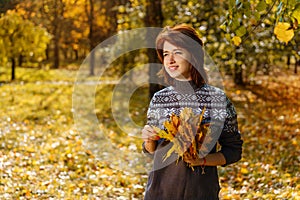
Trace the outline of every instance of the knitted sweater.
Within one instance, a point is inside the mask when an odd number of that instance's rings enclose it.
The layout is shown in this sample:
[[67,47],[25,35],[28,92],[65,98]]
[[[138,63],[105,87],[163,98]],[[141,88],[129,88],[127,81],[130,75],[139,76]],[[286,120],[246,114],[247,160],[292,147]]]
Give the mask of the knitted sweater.
[[[236,162],[241,159],[242,147],[243,142],[238,130],[237,117],[234,107],[223,91],[215,87],[205,84],[201,88],[197,88],[192,82],[176,82],[175,86],[170,86],[156,93],[151,100],[147,115],[148,120],[146,124],[156,126],[163,129],[163,122],[169,119],[172,113],[178,115],[184,107],[190,107],[195,114],[200,114],[205,107],[203,123],[211,123],[211,139],[202,143],[204,148],[199,151],[200,156],[204,156],[209,153],[213,153],[217,151],[217,141],[221,147],[219,151],[222,152],[226,160],[226,165]],[[178,156],[173,154],[163,162],[163,157],[171,146],[171,143],[161,138],[157,143],[157,148],[154,155],[148,153],[143,144],[143,151],[153,158],[153,169],[149,174],[148,181],[145,193],[145,200],[191,200],[195,199],[206,200],[214,200],[218,198],[220,188],[218,178],[217,167],[213,166],[205,166],[205,174],[201,174],[202,170],[200,166],[196,167],[192,170],[183,160],[177,160]]]

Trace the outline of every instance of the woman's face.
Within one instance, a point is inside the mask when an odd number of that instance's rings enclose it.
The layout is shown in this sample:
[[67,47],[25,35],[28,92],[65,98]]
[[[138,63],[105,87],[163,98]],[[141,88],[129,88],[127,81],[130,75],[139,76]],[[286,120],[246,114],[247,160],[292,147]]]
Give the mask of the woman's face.
[[167,41],[165,41],[163,47],[163,62],[165,69],[170,76],[175,79],[183,81],[192,80],[191,75],[191,71],[192,65],[187,61],[191,61],[191,57],[190,53],[186,50],[182,48],[176,46],[172,44]]

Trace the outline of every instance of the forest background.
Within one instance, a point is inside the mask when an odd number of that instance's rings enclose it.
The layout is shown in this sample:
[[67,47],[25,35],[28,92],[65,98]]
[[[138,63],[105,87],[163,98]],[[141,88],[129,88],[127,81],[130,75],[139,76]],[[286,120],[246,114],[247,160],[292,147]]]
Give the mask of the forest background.
[[[0,199],[142,199],[147,177],[146,171],[135,173],[120,166],[120,162],[127,163],[135,169],[142,169],[145,163],[136,162],[133,152],[140,153],[142,141],[138,138],[128,136],[116,123],[112,112],[111,101],[116,83],[125,74],[143,64],[158,63],[154,50],[145,48],[125,53],[112,62],[100,78],[97,73],[97,66],[107,64],[90,61],[85,80],[94,83],[101,79],[102,83],[96,86],[94,98],[96,106],[94,112],[97,117],[99,128],[109,141],[124,157],[118,155],[115,150],[105,149],[99,142],[99,149],[109,155],[107,159],[101,161],[97,152],[84,145],[81,131],[74,126],[74,110],[72,97],[79,70],[89,53],[107,39],[115,35],[123,35],[126,31],[146,27],[161,27],[183,23],[194,26],[205,43],[205,49],[220,71],[225,91],[236,106],[240,128],[244,141],[243,159],[234,165],[219,169],[221,185],[221,199],[300,199],[300,179],[299,175],[300,153],[299,126],[300,118],[299,97],[300,91],[298,69],[300,62],[299,34],[300,8],[300,0],[234,0],[226,1],[204,0],[163,0],[112,0],[108,1],[82,0],[0,0],[0,7],[0,120]],[[159,85],[147,84],[140,87],[132,94],[129,104],[130,117],[141,126],[145,123],[149,97],[158,89]],[[102,49],[101,55],[104,61],[113,56],[113,44]],[[158,69],[149,65],[147,79],[151,79]],[[125,38],[126,44],[133,42],[136,38]],[[122,37],[118,37],[115,43],[120,45]],[[86,126],[90,126],[91,121],[85,120]]]

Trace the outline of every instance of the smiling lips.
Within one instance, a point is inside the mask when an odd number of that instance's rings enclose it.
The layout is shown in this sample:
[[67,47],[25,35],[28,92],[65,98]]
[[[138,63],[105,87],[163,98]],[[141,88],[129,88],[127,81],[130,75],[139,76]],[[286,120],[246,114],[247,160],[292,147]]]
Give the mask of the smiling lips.
[[167,67],[172,71],[174,71],[178,69],[178,65],[174,65]]

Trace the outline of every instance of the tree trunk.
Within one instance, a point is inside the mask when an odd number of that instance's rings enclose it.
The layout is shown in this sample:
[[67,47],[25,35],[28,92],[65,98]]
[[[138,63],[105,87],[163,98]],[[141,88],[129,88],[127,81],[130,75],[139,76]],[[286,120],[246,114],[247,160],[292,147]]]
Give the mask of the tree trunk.
[[241,65],[235,64],[234,67],[234,83],[238,85],[242,85],[244,84],[243,77],[242,69]]
[[19,58],[18,62],[18,66],[22,67],[23,63],[24,56],[22,55],[20,55]]
[[[59,55],[59,39],[57,33],[55,33],[54,39],[54,59],[53,68],[58,69],[59,67],[60,62]],[[56,32],[58,30],[54,31]],[[54,28],[56,29],[56,27]]]
[[89,59],[90,63],[90,76],[94,76],[95,75],[94,71],[95,63],[95,51],[91,50],[90,55],[90,61]]
[[117,19],[117,10],[112,8],[120,5],[121,2],[118,0],[108,0],[110,1],[105,1],[105,14],[110,25],[108,28],[109,30],[108,35],[105,37],[108,37],[116,33],[117,31],[118,26]]
[[[236,62],[234,65],[234,83],[238,85],[242,85],[244,84],[243,77],[243,70],[241,65],[237,63],[239,63],[240,62]],[[235,53],[235,57],[236,61],[237,61],[241,60],[241,56],[243,52],[242,48],[238,47],[237,46]]]
[[12,58],[11,60],[12,64],[11,77],[11,81],[15,80],[15,73],[16,63],[15,58]]
[[55,0],[54,5],[55,10],[54,13],[53,27],[54,27],[54,58],[53,68],[58,69],[59,67],[60,62],[59,55],[59,26],[58,9],[58,4],[57,0]]
[[93,27],[94,21],[94,2],[93,0],[89,0],[89,10],[88,14],[89,30],[89,36],[88,36],[90,44],[90,75],[93,76],[94,76],[95,57],[94,51],[94,31]]
[[298,60],[296,60],[295,64],[294,73],[297,74],[297,70],[298,71],[297,69],[299,64],[300,66],[300,59]]
[[75,56],[75,60],[78,61],[79,59],[79,54],[78,49],[76,49],[74,50]]
[[291,59],[291,55],[287,55],[287,62],[288,69],[289,71],[290,67],[291,61],[290,63]]
[[[154,0],[152,1],[147,1],[146,4],[146,14],[144,22],[146,27],[162,27],[163,20],[162,9],[162,1],[160,0]],[[155,63],[159,63],[160,62],[157,57],[155,49],[150,49],[150,47],[147,51],[148,56],[149,68],[149,80],[150,84],[149,93],[149,97],[152,98],[155,92],[156,92],[162,88],[163,87],[156,83],[160,82],[159,81],[157,75],[157,74],[160,69],[154,66]],[[152,37],[154,37],[149,35],[151,33],[147,33],[147,38]],[[153,42],[152,40],[148,40],[149,42]]]
[[50,46],[48,43],[46,50],[46,60],[49,61],[50,57]]

